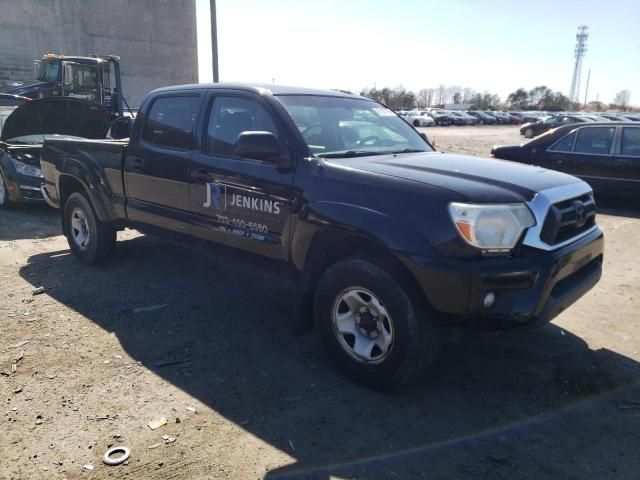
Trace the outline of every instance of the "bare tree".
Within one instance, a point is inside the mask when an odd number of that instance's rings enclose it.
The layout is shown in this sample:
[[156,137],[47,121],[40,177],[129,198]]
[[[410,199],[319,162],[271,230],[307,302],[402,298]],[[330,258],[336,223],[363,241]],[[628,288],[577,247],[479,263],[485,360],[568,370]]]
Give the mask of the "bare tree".
[[441,84],[438,88],[438,103],[439,105],[443,105],[445,103],[445,99],[446,89],[445,85]]
[[476,92],[473,89],[469,88],[464,88],[463,91],[462,99],[462,103],[467,104],[468,104],[472,103],[472,99],[474,98]]
[[616,94],[613,104],[620,106],[624,111],[626,111],[628,104],[629,106],[631,96],[631,92],[628,90],[622,90]]

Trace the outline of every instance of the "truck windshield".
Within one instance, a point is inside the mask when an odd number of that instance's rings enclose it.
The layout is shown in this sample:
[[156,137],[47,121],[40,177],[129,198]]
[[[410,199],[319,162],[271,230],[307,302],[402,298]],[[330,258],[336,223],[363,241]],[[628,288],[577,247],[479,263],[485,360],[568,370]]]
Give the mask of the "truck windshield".
[[324,96],[294,95],[280,95],[276,96],[288,111],[312,153],[318,157],[335,158],[416,152],[429,152],[434,150],[415,130],[388,108],[367,99]]
[[36,80],[46,82],[55,82],[59,79],[59,75],[60,63],[58,60],[53,61],[51,60],[42,60],[39,66],[36,78]]

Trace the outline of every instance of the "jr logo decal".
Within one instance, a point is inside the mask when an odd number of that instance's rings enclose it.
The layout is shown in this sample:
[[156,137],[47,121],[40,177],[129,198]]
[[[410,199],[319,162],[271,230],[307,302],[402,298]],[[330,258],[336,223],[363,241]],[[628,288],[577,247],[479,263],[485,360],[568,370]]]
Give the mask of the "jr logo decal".
[[222,189],[220,185],[216,183],[207,183],[207,191],[206,200],[203,204],[204,208],[208,208],[212,207],[216,209],[221,209],[220,202],[220,198],[223,194]]

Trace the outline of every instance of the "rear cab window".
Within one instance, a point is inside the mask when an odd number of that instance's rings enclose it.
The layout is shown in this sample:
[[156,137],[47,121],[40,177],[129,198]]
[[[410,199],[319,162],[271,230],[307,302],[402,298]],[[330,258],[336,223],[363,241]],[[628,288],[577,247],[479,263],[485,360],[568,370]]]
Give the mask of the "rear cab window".
[[154,100],[147,116],[142,135],[143,139],[153,144],[167,148],[181,150],[188,150],[192,148],[197,113],[200,105],[200,97],[196,95],[177,95],[161,97]]

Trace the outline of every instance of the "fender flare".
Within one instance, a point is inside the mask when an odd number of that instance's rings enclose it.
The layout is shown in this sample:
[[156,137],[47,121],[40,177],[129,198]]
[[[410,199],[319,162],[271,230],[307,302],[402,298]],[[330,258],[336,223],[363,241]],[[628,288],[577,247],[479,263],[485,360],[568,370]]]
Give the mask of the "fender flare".
[[[107,222],[116,219],[113,209],[108,206],[114,203],[105,202],[105,197],[113,199],[113,195],[107,182],[103,181],[99,169],[93,168],[89,168],[95,165],[91,159],[90,155],[84,154],[85,163],[71,157],[66,158],[63,163],[57,187],[61,201],[62,199],[62,192],[60,186],[61,182],[64,177],[69,177],[77,181],[81,185],[88,196],[99,220]],[[61,209],[65,206],[61,203]]]
[[[376,243],[387,250],[411,253],[419,253],[427,256],[433,253],[433,248],[424,237],[416,229],[397,220],[382,212],[350,204],[326,201],[319,201],[308,204],[303,212],[304,223],[316,224],[316,230],[325,228],[334,229],[360,236]],[[304,264],[311,247],[315,232],[310,232],[299,224],[292,238],[292,261],[298,269],[304,268]]]

